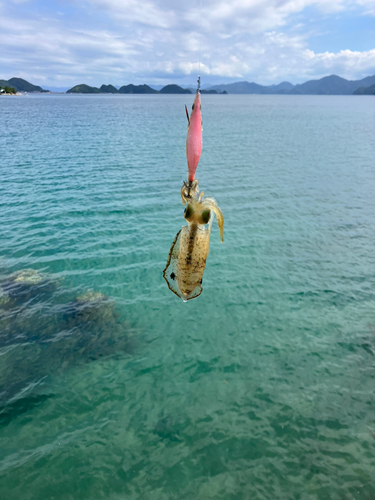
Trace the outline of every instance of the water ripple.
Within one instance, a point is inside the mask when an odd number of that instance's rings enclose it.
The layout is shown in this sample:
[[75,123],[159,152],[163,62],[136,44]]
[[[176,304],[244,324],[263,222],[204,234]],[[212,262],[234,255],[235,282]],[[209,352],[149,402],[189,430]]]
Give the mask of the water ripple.
[[203,96],[204,147],[198,173],[200,188],[217,199],[226,219],[223,246],[214,223],[201,298],[184,304],[171,294],[161,276],[171,243],[184,222],[179,187],[186,176],[184,107],[190,96],[31,96],[1,101],[0,142],[0,387],[0,484],[4,499],[175,499],[369,500],[375,498],[375,322],[374,318],[375,280],[374,116],[372,102],[367,98],[316,96]]

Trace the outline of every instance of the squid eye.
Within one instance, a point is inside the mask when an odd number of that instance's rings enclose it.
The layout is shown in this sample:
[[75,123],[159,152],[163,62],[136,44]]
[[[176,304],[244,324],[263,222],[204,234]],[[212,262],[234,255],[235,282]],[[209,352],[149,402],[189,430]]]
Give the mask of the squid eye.
[[204,224],[207,224],[209,221],[211,213],[210,209],[206,209],[208,210],[204,210],[201,215],[202,216],[202,220]]
[[193,216],[194,211],[191,205],[188,205],[185,210],[185,211],[184,215],[186,219],[188,219]]
[[192,105],[192,110],[194,110],[195,104]]
[[200,106],[200,111],[201,109],[201,104]]

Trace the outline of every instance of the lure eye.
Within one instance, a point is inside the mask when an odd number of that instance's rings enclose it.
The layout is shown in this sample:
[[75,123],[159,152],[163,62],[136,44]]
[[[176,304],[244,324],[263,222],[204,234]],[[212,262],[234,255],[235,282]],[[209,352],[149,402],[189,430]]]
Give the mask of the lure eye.
[[192,105],[192,110],[194,110],[195,104]]

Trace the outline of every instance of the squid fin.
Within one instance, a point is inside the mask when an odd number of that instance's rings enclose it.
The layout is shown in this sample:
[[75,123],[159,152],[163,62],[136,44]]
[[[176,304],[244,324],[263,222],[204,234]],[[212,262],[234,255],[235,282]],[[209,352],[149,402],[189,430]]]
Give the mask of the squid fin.
[[181,293],[179,289],[177,278],[178,273],[177,268],[179,249],[180,243],[181,229],[177,234],[172,244],[169,254],[166,266],[163,272],[163,276],[167,283],[170,290],[174,293],[181,298]]

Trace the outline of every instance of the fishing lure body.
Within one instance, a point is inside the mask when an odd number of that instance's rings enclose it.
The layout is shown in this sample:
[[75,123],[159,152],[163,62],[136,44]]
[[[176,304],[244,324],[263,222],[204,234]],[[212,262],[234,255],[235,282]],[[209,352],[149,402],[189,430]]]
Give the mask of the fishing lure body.
[[185,107],[189,123],[188,128],[186,142],[186,154],[188,166],[188,173],[189,171],[188,179],[190,182],[194,181],[196,171],[200,158],[202,150],[202,124],[201,111],[200,92],[197,92],[195,98],[192,108],[190,119],[185,105]]

